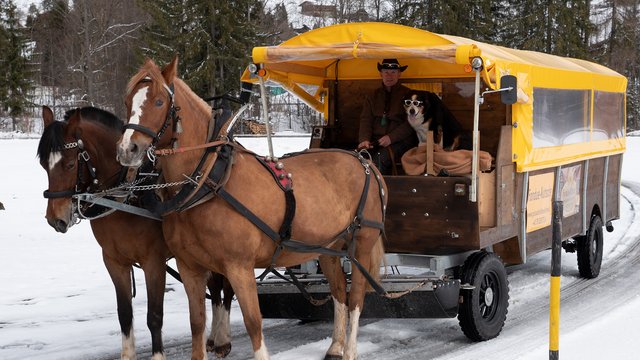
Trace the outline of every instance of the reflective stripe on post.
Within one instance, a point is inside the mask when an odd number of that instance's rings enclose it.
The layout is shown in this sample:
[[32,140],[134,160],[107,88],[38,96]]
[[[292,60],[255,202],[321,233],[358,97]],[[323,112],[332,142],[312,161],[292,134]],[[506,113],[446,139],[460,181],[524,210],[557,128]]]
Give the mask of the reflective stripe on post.
[[553,201],[552,255],[552,261],[550,283],[550,300],[549,345],[549,360],[559,360],[559,334],[560,312],[560,287],[561,265],[562,228],[562,223],[563,201]]

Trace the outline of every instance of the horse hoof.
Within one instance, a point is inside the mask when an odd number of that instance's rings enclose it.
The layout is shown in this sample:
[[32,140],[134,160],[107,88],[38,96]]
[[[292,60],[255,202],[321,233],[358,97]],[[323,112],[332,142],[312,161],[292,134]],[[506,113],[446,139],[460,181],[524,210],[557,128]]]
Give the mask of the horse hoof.
[[213,352],[217,358],[224,358],[229,355],[229,354],[231,350],[231,343],[225,344],[226,345],[216,346],[214,345],[213,341],[208,340],[207,343],[207,352]]
[[324,360],[341,360],[344,358],[340,355],[336,355],[326,354],[324,358]]

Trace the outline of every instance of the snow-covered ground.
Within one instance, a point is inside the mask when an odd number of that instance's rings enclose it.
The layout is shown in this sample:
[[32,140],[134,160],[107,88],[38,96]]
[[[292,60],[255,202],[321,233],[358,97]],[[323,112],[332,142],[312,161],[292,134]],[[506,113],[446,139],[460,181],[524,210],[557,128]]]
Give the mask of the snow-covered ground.
[[[100,248],[92,237],[88,222],[77,224],[66,234],[57,234],[44,220],[46,202],[42,195],[47,186],[46,176],[35,156],[38,139],[0,139],[0,200],[7,209],[0,212],[0,359],[118,359],[121,343],[113,287],[102,262]],[[563,263],[560,356],[564,359],[640,359],[640,280],[637,249],[640,221],[635,218],[635,209],[640,206],[640,198],[632,189],[640,177],[640,168],[634,163],[640,156],[640,138],[629,137],[622,177],[629,186],[622,191],[621,220],[614,222],[616,231],[605,234],[605,252],[601,277],[588,282],[577,277],[575,254],[563,254]],[[360,359],[544,359],[548,357],[548,276],[550,252],[543,252],[532,257],[527,264],[508,269],[511,287],[509,315],[502,334],[498,338],[482,343],[469,343],[461,332],[455,319],[408,320],[404,319],[364,320],[359,337]],[[290,320],[264,320],[266,342],[275,360],[306,359],[322,359],[330,341],[331,323],[300,324]],[[190,337],[186,297],[181,284],[168,277],[163,335],[169,359],[188,359]],[[146,297],[142,273],[136,269],[137,296],[134,300],[136,338],[141,358],[147,358],[151,340],[146,327]],[[246,359],[252,356],[238,307],[235,302],[231,319],[234,344],[230,359]],[[276,155],[303,148],[308,145],[308,138],[275,138]],[[266,141],[262,137],[243,140],[247,146],[260,153],[266,153]]]

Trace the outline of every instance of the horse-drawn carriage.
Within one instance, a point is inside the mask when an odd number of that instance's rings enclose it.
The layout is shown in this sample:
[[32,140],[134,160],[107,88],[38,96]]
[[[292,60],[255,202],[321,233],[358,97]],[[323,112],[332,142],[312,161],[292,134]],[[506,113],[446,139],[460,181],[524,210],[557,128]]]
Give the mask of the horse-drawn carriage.
[[[422,268],[418,275],[390,274],[381,281],[388,291],[408,293],[396,300],[369,295],[363,317],[453,317],[458,315],[463,332],[472,340],[486,340],[498,335],[505,321],[508,304],[508,283],[503,264],[523,264],[531,255],[552,247],[552,201],[564,201],[562,237],[564,250],[577,252],[579,274],[587,279],[598,276],[602,255],[602,226],[612,229],[611,221],[619,217],[620,174],[625,142],[625,78],[612,70],[586,61],[500,47],[458,37],[441,35],[399,25],[376,23],[355,23],[327,27],[307,32],[277,46],[253,48],[254,66],[244,72],[243,82],[277,83],[324,115],[325,124],[313,128],[310,147],[356,149],[358,142],[359,117],[365,95],[380,84],[376,63],[385,58],[395,58],[408,67],[399,81],[410,89],[435,92],[467,130],[474,131],[473,171],[469,174],[456,176],[384,176],[390,192],[385,225],[387,239],[385,243],[387,265]],[[258,285],[263,316],[308,319],[329,317],[331,308],[313,306],[302,300],[295,287],[276,278]],[[321,278],[310,265],[310,271],[300,276],[310,294],[328,292]],[[478,171],[478,150],[488,152],[493,159],[490,171]]]
[[[204,289],[211,270],[225,275],[237,294],[256,359],[268,359],[261,331],[261,316],[312,319],[335,317],[334,334],[326,358],[355,359],[358,317],[459,317],[461,328],[470,339],[480,341],[498,336],[505,322],[509,298],[505,264],[524,264],[528,256],[551,247],[552,201],[564,201],[562,237],[566,251],[577,251],[579,273],[586,278],[598,277],[602,256],[602,227],[619,217],[620,170],[625,144],[625,78],[607,68],[585,61],[509,49],[391,24],[361,23],[338,25],[310,31],[275,47],[254,48],[253,63],[244,73],[243,82],[278,83],[324,115],[324,124],[313,129],[309,151],[277,159],[256,156],[228,138],[230,128],[214,123],[212,109],[177,76],[177,58],[162,69],[149,60],[129,82],[125,101],[130,115],[123,134],[111,129],[108,141],[89,142],[81,137],[105,127],[77,112],[42,145],[41,159],[50,176],[49,200],[51,209],[64,201],[60,214],[48,210],[48,220],[57,229],[66,231],[82,202],[98,202],[96,195],[78,194],[84,190],[97,191],[124,171],[107,163],[111,176],[102,179],[84,154],[105,145],[113,163],[116,151],[121,165],[137,167],[149,158],[162,170],[163,184],[154,188],[166,200],[149,211],[136,210],[137,215],[162,215],[163,258],[169,250],[176,258],[189,299],[193,358],[206,358],[207,347],[225,355],[230,349],[227,315],[213,313],[224,334],[212,335],[210,344],[204,341]],[[470,173],[456,176],[432,176],[428,160],[424,176],[402,175],[381,177],[377,169],[355,152],[362,95],[379,84],[376,62],[393,57],[410,66],[400,81],[409,88],[436,93],[466,129],[474,133]],[[274,277],[255,283],[253,267],[287,266],[297,286]],[[385,231],[386,266],[404,273],[388,274],[375,286],[382,254],[381,230]],[[484,173],[477,167],[480,150],[492,156],[491,168]],[[118,276],[128,285],[127,271],[133,259],[125,259]],[[363,308],[366,279],[384,297],[368,294]],[[158,312],[149,316],[149,327],[159,332]],[[162,353],[161,339],[154,340],[154,353]],[[126,212],[131,209],[108,202],[100,203]],[[314,257],[318,252],[323,274],[318,271]],[[331,292],[334,302],[317,301]],[[123,290],[122,303],[130,302],[130,294]],[[129,325],[123,324],[123,333],[128,339]],[[123,355],[131,342],[123,341]],[[148,226],[159,234],[159,224]],[[67,176],[55,182],[57,172]]]

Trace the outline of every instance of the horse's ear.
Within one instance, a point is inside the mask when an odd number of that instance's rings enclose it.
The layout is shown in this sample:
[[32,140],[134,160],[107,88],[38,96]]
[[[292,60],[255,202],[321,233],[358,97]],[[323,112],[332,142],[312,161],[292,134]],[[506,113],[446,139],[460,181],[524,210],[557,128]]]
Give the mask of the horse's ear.
[[47,106],[43,105],[42,108],[42,116],[45,128],[55,121],[54,115],[52,110]]
[[174,79],[177,75],[178,56],[176,55],[171,62],[163,68],[162,73],[166,83],[168,84],[172,83]]

